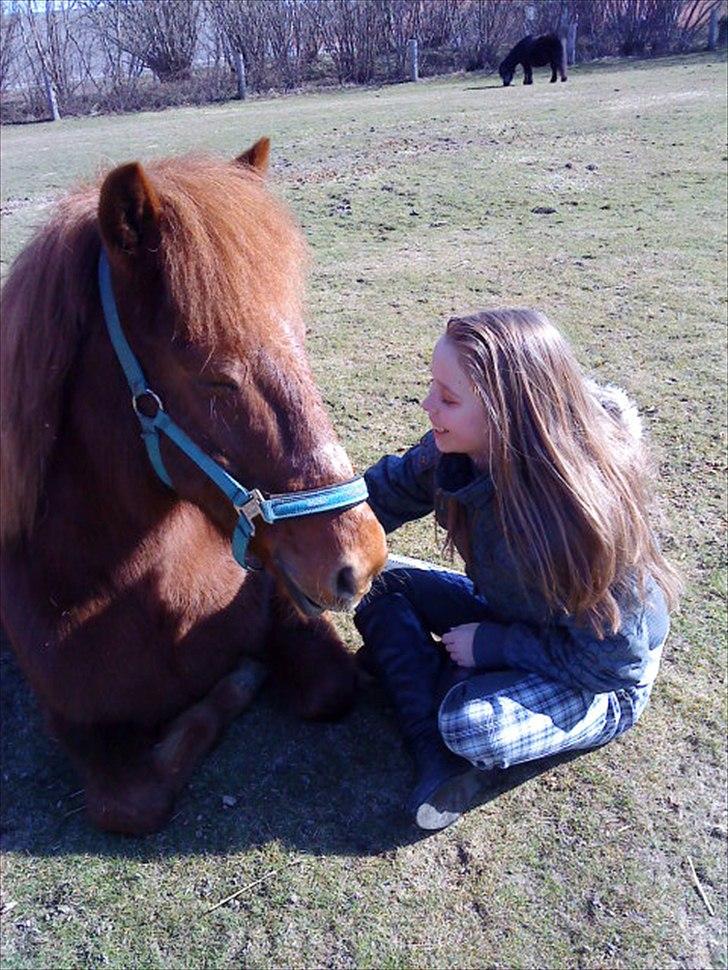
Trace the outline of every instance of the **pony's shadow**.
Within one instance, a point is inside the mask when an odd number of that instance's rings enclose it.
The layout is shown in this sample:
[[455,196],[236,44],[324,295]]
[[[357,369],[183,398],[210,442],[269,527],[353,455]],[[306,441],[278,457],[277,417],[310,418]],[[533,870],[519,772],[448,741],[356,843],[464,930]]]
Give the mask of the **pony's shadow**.
[[468,91],[496,90],[501,90],[503,86],[501,83],[494,84],[473,85],[464,87],[463,90]]
[[[178,801],[174,817],[162,832],[139,839],[105,834],[93,829],[85,819],[82,791],[64,754],[44,733],[38,708],[8,649],[0,651],[0,696],[2,720],[2,785],[0,789],[0,847],[37,858],[83,853],[143,860],[161,856],[227,855],[275,842],[297,852],[316,855],[376,855],[427,838],[401,811],[411,781],[409,763],[401,745],[389,705],[377,688],[367,688],[352,714],[340,723],[324,725],[299,722],[284,712],[266,692],[233,724],[216,750],[203,762]],[[488,777],[474,811],[487,813],[501,795],[574,758],[573,754],[515,767]]]

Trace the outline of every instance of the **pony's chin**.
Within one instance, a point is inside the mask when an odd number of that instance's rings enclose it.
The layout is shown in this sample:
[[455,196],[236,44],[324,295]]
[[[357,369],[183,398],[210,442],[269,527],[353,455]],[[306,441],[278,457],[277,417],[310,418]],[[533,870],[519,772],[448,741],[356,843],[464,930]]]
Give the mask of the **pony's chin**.
[[325,607],[319,604],[306,595],[294,581],[290,576],[285,568],[279,563],[278,568],[279,573],[283,581],[289,596],[296,607],[304,616],[311,618],[315,618],[325,611]]

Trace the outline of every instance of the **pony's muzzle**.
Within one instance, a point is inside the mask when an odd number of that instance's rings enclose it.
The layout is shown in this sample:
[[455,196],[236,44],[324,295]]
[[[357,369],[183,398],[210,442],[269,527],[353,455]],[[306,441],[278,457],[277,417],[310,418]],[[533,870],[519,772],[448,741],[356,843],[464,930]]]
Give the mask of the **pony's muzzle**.
[[301,612],[310,617],[318,615],[325,610],[339,612],[352,611],[371,587],[371,576],[360,579],[354,565],[346,565],[336,570],[328,583],[317,584],[315,592],[309,589],[309,583],[298,575],[278,557],[276,566],[291,599]]

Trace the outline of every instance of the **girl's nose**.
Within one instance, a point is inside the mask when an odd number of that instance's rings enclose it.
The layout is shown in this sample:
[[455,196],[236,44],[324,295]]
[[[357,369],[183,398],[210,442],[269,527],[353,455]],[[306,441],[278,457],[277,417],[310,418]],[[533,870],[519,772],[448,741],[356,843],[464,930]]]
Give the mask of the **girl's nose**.
[[429,415],[431,408],[431,399],[432,393],[430,390],[421,402],[421,406]]

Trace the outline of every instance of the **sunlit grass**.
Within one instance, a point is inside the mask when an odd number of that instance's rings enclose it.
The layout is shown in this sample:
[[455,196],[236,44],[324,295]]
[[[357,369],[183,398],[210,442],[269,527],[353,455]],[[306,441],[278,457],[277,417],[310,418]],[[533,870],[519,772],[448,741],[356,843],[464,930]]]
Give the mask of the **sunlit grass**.
[[[376,691],[341,726],[298,725],[264,698],[231,732],[193,780],[166,832],[137,842],[91,833],[70,796],[78,787],[65,759],[43,736],[35,707],[8,657],[3,660],[3,905],[3,966],[482,967],[658,967],[725,966],[725,678],[726,70],[721,57],[695,57],[574,69],[567,85],[499,88],[492,78],[460,77],[423,83],[115,118],[83,119],[3,130],[3,270],[58,192],[82,176],[132,158],[204,148],[233,156],[262,133],[274,137],[273,178],[306,229],[312,248],[309,348],[319,381],[342,438],[359,467],[415,441],[427,427],[419,407],[432,345],[450,314],[484,305],[525,304],[542,307],[571,336],[581,360],[597,378],[622,384],[641,406],[659,459],[666,548],[685,573],[686,591],[651,706],[637,730],[614,745],[543,774],[474,811],[456,827],[423,842],[398,814],[408,775],[390,709]],[[430,520],[402,529],[392,547],[410,554],[442,558]],[[690,880],[689,856],[716,915],[711,917]],[[213,903],[262,877],[255,887],[210,914]],[[348,619],[339,624],[352,648],[357,638]]]

